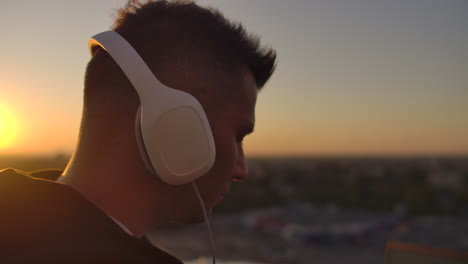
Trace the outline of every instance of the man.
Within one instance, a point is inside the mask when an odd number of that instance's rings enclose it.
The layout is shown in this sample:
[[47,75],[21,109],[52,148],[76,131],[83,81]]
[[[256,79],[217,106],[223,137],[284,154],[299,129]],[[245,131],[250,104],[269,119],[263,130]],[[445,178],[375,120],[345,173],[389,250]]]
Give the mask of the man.
[[[0,206],[2,213],[0,259],[20,263],[34,262],[81,263],[95,262],[146,263],[182,263],[174,257],[152,246],[143,236],[159,226],[169,223],[192,223],[204,221],[203,214],[192,184],[168,185],[146,168],[136,143],[135,120],[137,110],[140,104],[138,96],[126,76],[105,50],[98,48],[93,50],[93,56],[86,69],[83,114],[77,148],[67,167],[57,182],[33,178],[28,174],[9,169],[0,173]],[[220,203],[234,181],[241,181],[248,175],[242,147],[242,139],[254,130],[254,112],[258,89],[262,88],[274,71],[276,54],[273,50],[261,47],[257,38],[248,35],[240,25],[229,22],[216,10],[202,8],[191,2],[165,1],[154,1],[141,4],[131,0],[119,13],[113,29],[127,40],[141,56],[157,78],[166,85],[193,95],[203,106],[213,134],[216,150],[216,159],[210,171],[195,181],[209,215],[213,206]],[[44,178],[47,173],[36,173]]]

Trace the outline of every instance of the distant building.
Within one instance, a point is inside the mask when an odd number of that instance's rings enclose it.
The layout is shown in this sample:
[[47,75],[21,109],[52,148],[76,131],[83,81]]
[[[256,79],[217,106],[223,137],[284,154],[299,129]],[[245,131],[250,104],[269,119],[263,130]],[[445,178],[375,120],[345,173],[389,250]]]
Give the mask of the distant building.
[[456,190],[460,189],[463,185],[463,178],[461,174],[456,172],[449,171],[435,170],[436,171],[429,172],[427,178],[427,183],[432,186],[438,189],[452,190]]

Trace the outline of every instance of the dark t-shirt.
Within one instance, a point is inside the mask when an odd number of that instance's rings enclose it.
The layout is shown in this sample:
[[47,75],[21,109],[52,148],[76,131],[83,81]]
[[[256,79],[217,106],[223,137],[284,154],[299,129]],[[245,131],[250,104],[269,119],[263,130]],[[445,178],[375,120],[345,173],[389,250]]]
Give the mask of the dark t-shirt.
[[[35,173],[33,178],[30,174],[10,169],[0,170],[0,263],[149,263],[178,264],[183,262],[155,247],[146,239],[139,239],[129,235],[104,213],[71,187],[54,182],[54,173]],[[48,176],[48,180],[36,178],[38,176]],[[55,171],[56,177],[60,174]]]

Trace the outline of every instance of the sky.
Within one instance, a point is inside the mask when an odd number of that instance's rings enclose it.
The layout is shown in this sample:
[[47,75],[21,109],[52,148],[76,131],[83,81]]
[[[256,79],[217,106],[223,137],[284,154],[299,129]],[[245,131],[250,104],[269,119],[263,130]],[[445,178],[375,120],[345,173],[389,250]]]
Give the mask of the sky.
[[[246,138],[244,145],[247,156],[420,155],[468,155],[468,15],[468,2],[464,0],[291,0],[199,0],[199,4],[212,6],[220,10],[230,19],[241,22],[247,30],[260,36],[263,43],[277,50],[278,62],[276,72],[258,96],[255,132]],[[0,154],[34,154],[71,153],[76,145],[81,112],[84,70],[90,57],[87,45],[88,38],[95,34],[110,29],[115,9],[124,5],[124,0],[87,0],[75,1],[53,0],[7,0],[2,2],[0,13]]]

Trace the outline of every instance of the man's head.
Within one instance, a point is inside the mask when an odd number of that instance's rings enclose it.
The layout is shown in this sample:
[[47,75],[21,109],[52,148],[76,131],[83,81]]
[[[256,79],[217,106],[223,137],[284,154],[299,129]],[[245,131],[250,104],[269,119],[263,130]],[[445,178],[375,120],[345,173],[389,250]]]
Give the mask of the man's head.
[[[250,70],[259,89],[265,84],[274,70],[276,54],[273,50],[261,47],[257,37],[247,34],[243,27],[239,24],[232,23],[225,19],[222,14],[213,9],[206,9],[188,1],[151,1],[141,5],[138,1],[130,1],[124,8],[120,9],[114,25],[112,29],[124,37],[137,51],[156,76],[166,85],[194,94],[200,102],[212,100],[215,95],[235,96],[236,89],[231,87],[230,78],[246,67]],[[85,82],[85,100],[91,103],[93,96],[99,97],[101,90],[109,96],[105,88],[111,85],[113,93],[117,93],[116,88],[121,88],[123,94],[128,98],[130,84],[106,52],[102,50],[95,50],[94,55],[87,68]],[[190,81],[190,85],[185,84]],[[210,107],[210,103],[205,106]]]
[[[120,10],[113,29],[125,38],[137,51],[158,79],[167,86],[190,93],[201,103],[207,115],[214,137],[216,149],[216,158],[214,166],[208,173],[197,180],[202,197],[210,209],[227,192],[232,181],[245,179],[247,172],[242,147],[242,138],[253,130],[255,119],[254,113],[257,92],[266,82],[274,71],[276,55],[274,51],[260,46],[258,38],[247,34],[241,25],[228,22],[218,11],[202,8],[191,2],[183,1],[154,1],[143,4],[132,1]],[[138,97],[127,78],[108,54],[100,48],[93,50],[93,56],[86,70],[83,119],[80,134],[80,144],[83,154],[97,153],[117,157],[128,157],[128,163],[114,165],[139,168],[138,163],[134,130],[135,116],[139,103]],[[179,209],[170,216],[173,220],[186,221],[199,215],[199,207],[193,205],[193,190],[189,190],[189,186],[166,186],[152,177],[154,184],[159,186],[158,195],[165,194],[168,202],[178,202]],[[134,174],[127,177],[140,178],[150,178],[149,173],[130,169],[125,170]],[[158,104],[158,98],[154,98],[154,103]]]

